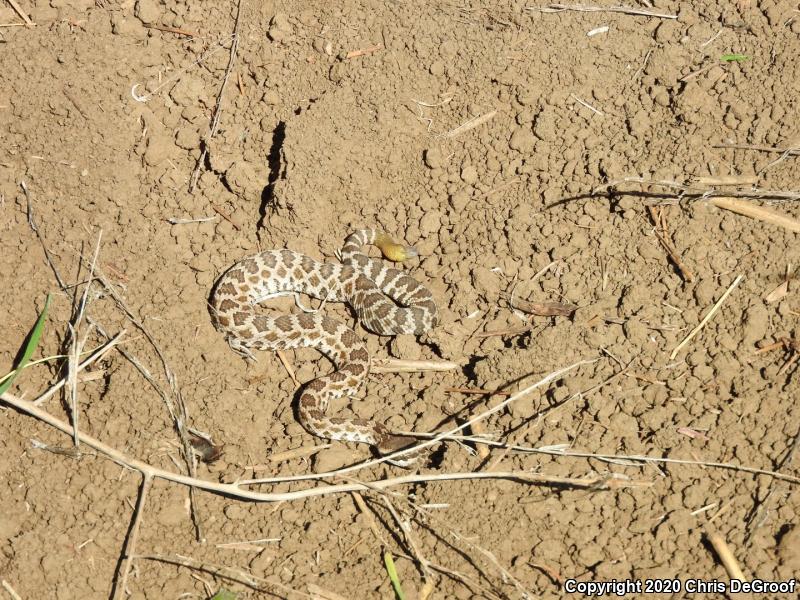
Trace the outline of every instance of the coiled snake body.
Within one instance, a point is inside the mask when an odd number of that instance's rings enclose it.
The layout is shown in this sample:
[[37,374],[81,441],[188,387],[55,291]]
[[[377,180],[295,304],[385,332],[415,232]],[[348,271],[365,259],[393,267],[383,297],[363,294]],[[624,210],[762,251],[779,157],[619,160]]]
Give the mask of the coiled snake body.
[[[252,358],[251,349],[274,350],[312,346],[327,356],[335,365],[335,371],[308,382],[300,395],[297,413],[299,422],[311,433],[323,438],[372,444],[384,455],[415,443],[415,438],[391,433],[383,424],[356,418],[327,417],[326,412],[330,399],[354,395],[370,371],[370,359],[366,347],[353,330],[342,323],[319,313],[268,315],[257,312],[256,305],[264,299],[284,293],[300,292],[325,301],[345,302],[352,307],[361,323],[369,330],[381,335],[424,334],[437,324],[437,308],[429,290],[402,271],[388,266],[361,253],[361,248],[369,243],[380,247],[387,257],[397,260],[417,254],[412,248],[398,246],[387,236],[371,230],[358,230],[348,237],[341,251],[342,263],[321,263],[307,256],[288,250],[270,250],[242,260],[231,267],[218,281],[211,300],[212,320],[234,350]],[[421,457],[413,454],[391,462],[409,467]]]

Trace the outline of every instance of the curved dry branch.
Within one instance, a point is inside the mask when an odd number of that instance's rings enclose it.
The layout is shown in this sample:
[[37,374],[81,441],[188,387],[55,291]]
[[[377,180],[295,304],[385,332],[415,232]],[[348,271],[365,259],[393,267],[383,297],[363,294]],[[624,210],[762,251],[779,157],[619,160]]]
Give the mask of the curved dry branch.
[[[490,472],[469,472],[434,474],[418,474],[359,483],[330,485],[326,484],[309,489],[290,492],[263,493],[242,489],[238,483],[227,484],[218,483],[167,471],[131,457],[85,433],[79,432],[79,440],[121,465],[139,471],[146,478],[157,478],[226,496],[260,502],[288,501],[340,493],[378,489],[382,490],[398,486],[431,481],[444,481],[472,479],[505,479],[528,483],[537,483],[597,489],[615,489],[621,486],[635,486],[650,485],[645,482],[635,482],[596,476],[581,478],[565,478],[524,471]],[[0,398],[5,403],[44,422],[68,435],[73,434],[73,429],[69,424],[38,408],[32,403],[5,392]]]

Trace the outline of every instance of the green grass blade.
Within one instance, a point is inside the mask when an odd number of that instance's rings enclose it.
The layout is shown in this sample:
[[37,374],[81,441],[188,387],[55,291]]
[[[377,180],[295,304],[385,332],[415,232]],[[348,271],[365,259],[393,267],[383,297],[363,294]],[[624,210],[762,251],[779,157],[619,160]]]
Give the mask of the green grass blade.
[[397,600],[405,600],[405,596],[395,567],[391,553],[387,551],[384,554],[384,563],[395,593]]
[[[61,359],[68,358],[68,355],[61,355],[59,354],[41,358],[27,363],[23,368],[29,368],[35,365]],[[5,375],[0,378],[0,384],[4,383],[8,379],[14,376],[22,370],[18,367],[13,369]],[[79,354],[81,356],[92,353],[90,349]]]
[[721,56],[721,60],[725,62],[741,62],[749,60],[749,56],[742,54],[731,53],[733,54],[725,54]]
[[237,593],[228,590],[222,587],[216,594],[209,599],[212,600],[237,600],[239,597]]
[[36,348],[39,342],[44,326],[51,299],[51,297],[48,293],[44,307],[32,329],[21,357],[18,363],[15,367],[13,375],[4,379],[3,383],[0,384],[0,395],[8,390],[16,377],[28,363]]

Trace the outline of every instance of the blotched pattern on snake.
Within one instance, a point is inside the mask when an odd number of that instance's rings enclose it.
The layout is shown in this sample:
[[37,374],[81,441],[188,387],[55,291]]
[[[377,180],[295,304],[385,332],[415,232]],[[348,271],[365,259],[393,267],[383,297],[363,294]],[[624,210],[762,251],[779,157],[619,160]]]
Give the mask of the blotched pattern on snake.
[[[234,350],[252,358],[251,349],[276,350],[312,346],[324,354],[335,364],[335,371],[308,382],[300,395],[297,410],[298,420],[310,433],[323,438],[372,444],[384,455],[414,444],[415,438],[391,433],[383,424],[356,418],[338,418],[325,415],[330,399],[355,394],[370,371],[370,358],[365,345],[349,326],[319,313],[268,315],[257,312],[257,304],[267,298],[284,293],[300,292],[325,301],[345,302],[352,307],[361,323],[369,330],[381,335],[424,334],[437,324],[437,308],[430,291],[407,274],[361,253],[361,248],[368,244],[377,245],[389,259],[400,260],[416,254],[414,248],[397,245],[387,236],[372,230],[358,230],[348,237],[341,251],[342,263],[322,263],[302,254],[288,250],[270,250],[242,260],[223,273],[211,297],[212,320]],[[391,462],[410,467],[421,458],[422,453],[412,453]]]

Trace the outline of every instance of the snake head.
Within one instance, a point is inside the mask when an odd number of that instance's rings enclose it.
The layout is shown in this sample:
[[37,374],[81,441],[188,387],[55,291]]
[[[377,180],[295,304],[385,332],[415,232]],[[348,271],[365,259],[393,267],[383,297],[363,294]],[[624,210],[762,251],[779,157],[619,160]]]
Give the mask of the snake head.
[[374,243],[381,251],[385,258],[394,262],[402,262],[410,258],[418,257],[418,252],[415,247],[400,244],[396,242],[387,234],[382,233],[377,235]]
[[[431,448],[427,447],[421,449],[412,451],[394,458],[390,458],[385,461],[391,464],[404,468],[410,469],[425,466],[427,459],[430,454]],[[412,437],[394,434],[389,434],[379,443],[378,450],[381,455],[389,455],[395,452],[411,447],[419,441]]]

